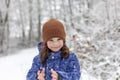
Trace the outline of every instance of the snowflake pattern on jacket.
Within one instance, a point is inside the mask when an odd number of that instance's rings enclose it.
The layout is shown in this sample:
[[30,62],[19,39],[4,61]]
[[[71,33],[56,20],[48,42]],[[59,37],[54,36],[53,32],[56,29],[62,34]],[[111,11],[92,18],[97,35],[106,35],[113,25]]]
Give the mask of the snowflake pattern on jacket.
[[[78,60],[75,54],[74,53],[70,53],[70,54],[68,58],[61,58],[61,51],[57,51],[59,52],[53,52],[55,53],[51,52],[49,55],[49,56],[46,61],[46,66],[44,66],[45,70],[45,80],[52,80],[51,71],[50,71],[51,69],[55,70],[58,74],[60,78],[59,80],[79,80],[80,78],[81,73],[80,72],[80,65]],[[28,80],[37,80],[37,73],[39,69],[41,71],[43,68],[40,58],[40,55],[38,55],[34,57],[33,61],[32,66],[28,72],[26,77],[27,79]],[[40,42],[39,45],[41,45]],[[38,50],[41,51],[41,49]]]

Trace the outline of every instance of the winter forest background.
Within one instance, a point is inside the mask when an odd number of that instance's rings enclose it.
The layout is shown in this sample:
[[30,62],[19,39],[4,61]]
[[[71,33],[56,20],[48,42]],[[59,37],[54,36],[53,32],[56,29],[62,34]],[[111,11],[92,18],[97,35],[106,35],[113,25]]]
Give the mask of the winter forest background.
[[45,21],[52,17],[53,17],[62,21],[66,27],[67,36],[67,40],[66,44],[70,47],[71,51],[75,52],[75,53],[79,59],[81,66],[81,70],[84,70],[92,76],[96,78],[98,80],[120,80],[120,0],[0,0],[0,58],[13,54],[16,51],[26,48],[28,48],[36,46],[38,42],[42,40],[41,37],[41,27]]

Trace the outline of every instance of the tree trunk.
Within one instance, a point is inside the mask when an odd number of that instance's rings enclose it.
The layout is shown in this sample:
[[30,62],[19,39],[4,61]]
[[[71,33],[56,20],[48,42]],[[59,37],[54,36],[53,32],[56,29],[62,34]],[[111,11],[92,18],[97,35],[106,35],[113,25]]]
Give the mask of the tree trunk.
[[117,4],[116,0],[114,0],[115,4],[114,7],[115,7],[114,11],[115,9],[115,19],[114,19],[115,21],[115,23],[118,17],[118,13],[117,15],[118,11],[117,8]]
[[32,38],[33,32],[32,28],[33,30],[32,25],[32,0],[29,0],[29,27],[30,27],[29,32],[29,36],[28,40],[29,38],[28,42],[29,40],[29,45],[32,46]]
[[54,17],[57,18],[57,14],[55,13],[57,13],[56,4],[56,0],[53,0],[54,2],[53,6],[54,4]]
[[106,12],[107,20],[106,24],[109,26],[110,25],[110,21],[109,10],[109,5],[108,0],[105,1],[106,5],[105,4]]
[[6,8],[5,18],[2,18],[2,12],[0,12],[0,18],[1,16],[0,23],[1,32],[0,35],[1,35],[0,44],[1,49],[0,52],[5,52],[3,51],[8,50],[9,46],[9,33],[10,35],[9,26],[9,12],[10,0],[5,0],[5,4]]
[[[50,16],[49,14],[50,17],[55,17],[53,15],[52,6],[51,8],[52,3],[51,5],[51,0],[48,0],[48,3],[50,4],[48,4],[50,12]],[[47,6],[47,5],[46,4],[46,6]]]
[[18,1],[19,5],[20,16],[21,20],[20,18],[22,29],[22,43],[24,46],[26,37],[25,35],[25,31],[24,20],[25,20],[24,17],[23,11],[24,12],[22,9],[22,6],[20,1],[18,0],[19,2]]
[[41,37],[41,7],[40,0],[37,0],[37,4],[38,14],[38,26],[37,24],[38,30],[38,34],[37,41],[41,41],[42,40]]
[[61,14],[63,14],[63,20],[66,27],[66,31],[71,31],[68,29],[71,29],[67,26],[69,26],[67,23],[67,11],[68,11],[65,5],[65,4],[64,0],[62,0],[62,5],[61,5],[63,10],[62,10]]
[[72,17],[73,16],[72,9],[72,4],[71,0],[68,0],[69,5],[69,9],[70,13],[69,12],[70,16],[70,28],[71,26],[74,30],[75,29]]
[[3,53],[3,49],[4,37],[4,27],[5,29],[2,16],[2,12],[0,10],[0,53]]

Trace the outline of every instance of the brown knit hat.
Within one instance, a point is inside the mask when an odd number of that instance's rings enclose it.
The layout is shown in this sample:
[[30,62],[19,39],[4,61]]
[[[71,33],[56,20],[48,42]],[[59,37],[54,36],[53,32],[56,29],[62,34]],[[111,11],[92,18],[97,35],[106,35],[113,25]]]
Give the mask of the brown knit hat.
[[46,42],[50,39],[54,37],[59,37],[65,41],[66,37],[66,34],[64,29],[64,25],[59,21],[53,18],[52,18],[46,22],[43,26],[42,31],[42,37],[44,42]]

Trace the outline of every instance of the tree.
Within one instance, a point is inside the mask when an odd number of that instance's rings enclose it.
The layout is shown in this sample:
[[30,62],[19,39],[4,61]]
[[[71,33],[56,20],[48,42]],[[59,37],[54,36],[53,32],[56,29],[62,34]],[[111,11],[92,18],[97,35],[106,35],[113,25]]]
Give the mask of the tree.
[[18,0],[19,8],[19,10],[20,14],[19,12],[20,16],[20,24],[21,22],[20,26],[21,24],[22,37],[22,43],[24,46],[26,37],[25,32],[25,22],[24,24],[25,17],[22,5],[20,1]]
[[4,29],[3,31],[4,27],[2,16],[2,12],[0,10],[0,45],[1,49],[0,47],[0,53],[4,52],[3,51],[3,47],[4,35]]
[[9,26],[9,10],[10,4],[10,0],[5,0],[5,4],[7,9],[5,19],[6,31],[6,45],[8,49],[9,47],[9,33],[10,35]]
[[32,0],[28,0],[29,2],[29,29],[30,27],[29,32],[28,39],[30,47],[32,44],[32,37],[33,33],[33,29],[32,25],[33,27],[32,22]]
[[4,17],[2,11],[0,11],[0,33],[1,37],[0,42],[0,48],[1,46],[0,52],[4,52],[5,50],[9,48],[9,33],[10,35],[9,26],[9,12],[10,4],[10,0],[4,0],[6,1],[2,4],[4,4],[6,8],[5,16]]
[[75,29],[73,21],[73,17],[71,16],[73,16],[72,9],[72,3],[74,3],[70,0],[68,0],[69,6],[69,10],[70,14],[69,12],[70,16],[70,26],[74,28],[72,29]]
[[37,4],[38,16],[38,22],[37,26],[38,30],[37,28],[38,32],[37,30],[38,36],[37,37],[37,41],[41,41],[41,5],[40,0],[37,0]]

